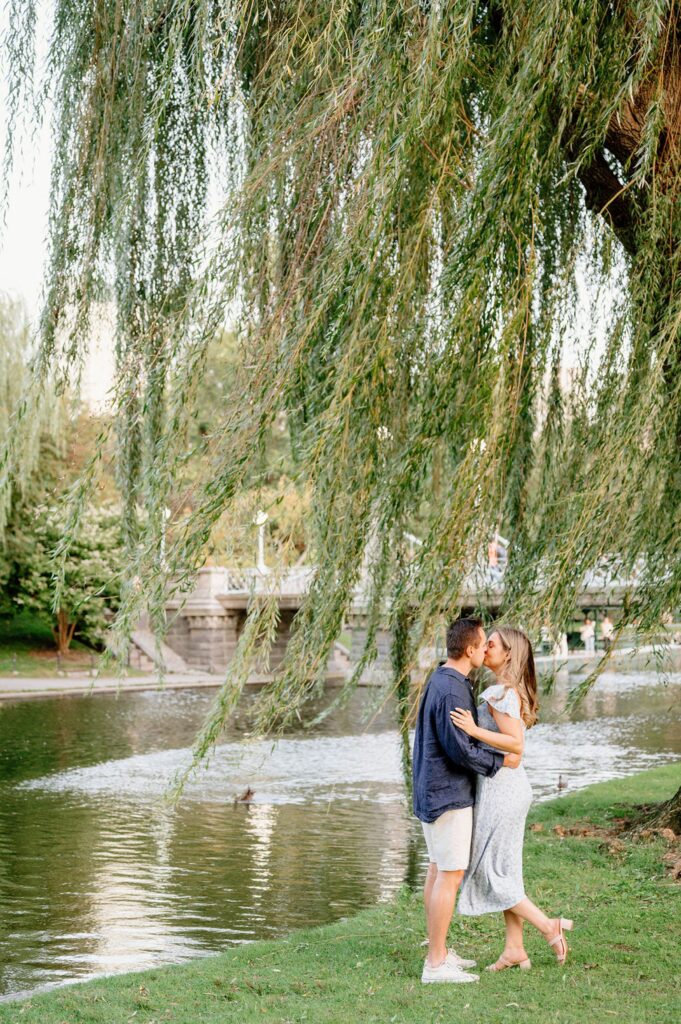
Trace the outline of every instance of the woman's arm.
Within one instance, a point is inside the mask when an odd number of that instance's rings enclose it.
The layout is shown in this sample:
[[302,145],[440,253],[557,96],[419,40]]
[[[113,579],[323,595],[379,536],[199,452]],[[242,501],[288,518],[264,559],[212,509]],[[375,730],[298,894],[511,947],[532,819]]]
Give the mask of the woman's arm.
[[500,732],[499,733],[477,726],[470,711],[457,708],[449,714],[454,726],[460,729],[473,738],[495,748],[508,753],[522,755],[524,748],[524,737],[521,721],[498,711],[490,704],[490,708]]
[[[454,764],[484,776],[492,776],[503,766],[504,756],[502,752],[490,749],[488,746],[479,744],[463,732],[452,728],[449,715],[458,702],[465,704],[467,695],[446,694],[438,703],[434,717],[436,733],[441,744],[448,757]],[[470,711],[474,706],[470,697],[470,705],[465,709]]]

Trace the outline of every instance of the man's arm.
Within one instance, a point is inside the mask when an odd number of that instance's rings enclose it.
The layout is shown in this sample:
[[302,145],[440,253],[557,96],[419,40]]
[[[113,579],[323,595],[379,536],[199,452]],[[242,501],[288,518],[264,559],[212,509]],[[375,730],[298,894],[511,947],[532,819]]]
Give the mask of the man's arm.
[[449,716],[450,711],[458,706],[474,711],[471,697],[467,693],[465,697],[450,695],[443,697],[437,709],[435,718],[438,737],[443,748],[452,762],[483,776],[491,777],[503,766],[505,759],[503,754],[481,745],[461,730],[454,727]]

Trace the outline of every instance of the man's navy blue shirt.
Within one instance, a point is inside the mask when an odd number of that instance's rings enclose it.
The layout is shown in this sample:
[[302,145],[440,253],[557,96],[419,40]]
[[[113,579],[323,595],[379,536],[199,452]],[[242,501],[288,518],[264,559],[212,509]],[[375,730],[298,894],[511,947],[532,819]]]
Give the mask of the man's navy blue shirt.
[[469,679],[456,670],[442,665],[433,672],[428,681],[420,704],[416,726],[413,756],[413,807],[415,815],[424,822],[433,822],[447,810],[472,806],[475,801],[475,774],[491,777],[502,767],[504,755],[474,740],[451,723],[450,711],[458,707],[471,711],[477,724],[477,715]]

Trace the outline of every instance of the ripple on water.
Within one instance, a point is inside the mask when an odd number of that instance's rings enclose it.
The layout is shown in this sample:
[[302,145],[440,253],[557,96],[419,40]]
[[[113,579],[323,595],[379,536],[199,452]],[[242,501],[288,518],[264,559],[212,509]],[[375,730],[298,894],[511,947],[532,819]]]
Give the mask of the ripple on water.
[[[248,785],[254,790],[253,803],[276,805],[345,801],[394,802],[403,796],[399,740],[397,731],[337,737],[312,737],[219,745],[208,766],[200,770],[187,782],[185,798],[224,806]],[[646,752],[636,743],[636,733],[641,730],[642,718],[620,717],[538,725],[527,734],[525,765],[537,800],[554,796],[559,774],[575,789],[602,779],[622,777],[654,764],[676,759],[678,755],[674,747]],[[18,788],[134,802],[159,801],[167,794],[176,776],[192,762],[189,747],[103,762],[93,766],[72,769],[21,783]],[[112,829],[109,847],[129,848],[147,841],[138,835],[127,835]]]

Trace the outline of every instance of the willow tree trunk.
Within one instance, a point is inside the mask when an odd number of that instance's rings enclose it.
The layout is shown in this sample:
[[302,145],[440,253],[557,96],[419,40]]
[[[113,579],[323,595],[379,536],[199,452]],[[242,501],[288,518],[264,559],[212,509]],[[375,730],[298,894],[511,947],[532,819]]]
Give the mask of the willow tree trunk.
[[[629,254],[635,257],[638,249],[641,220],[655,201],[655,191],[672,196],[677,186],[680,160],[679,135],[681,131],[681,3],[677,2],[671,5],[661,38],[658,52],[635,92],[627,97],[610,123],[603,147],[579,171],[579,177],[584,188],[587,207],[604,218]],[[646,128],[652,107],[657,107],[664,126],[661,132],[651,174],[641,181],[637,162],[645,139]],[[565,133],[563,141],[567,156],[573,158],[577,157],[584,142],[570,127]],[[669,237],[670,257],[678,242],[678,236],[672,228]],[[617,171],[613,165],[613,156],[618,163]]]
[[74,634],[76,626],[76,622],[71,622],[68,613],[61,607],[57,613],[57,628],[53,632],[59,655],[64,655],[68,650]]
[[669,828],[677,835],[681,835],[681,785],[674,796],[670,799],[662,804],[649,821],[647,821],[645,827],[665,828]]

